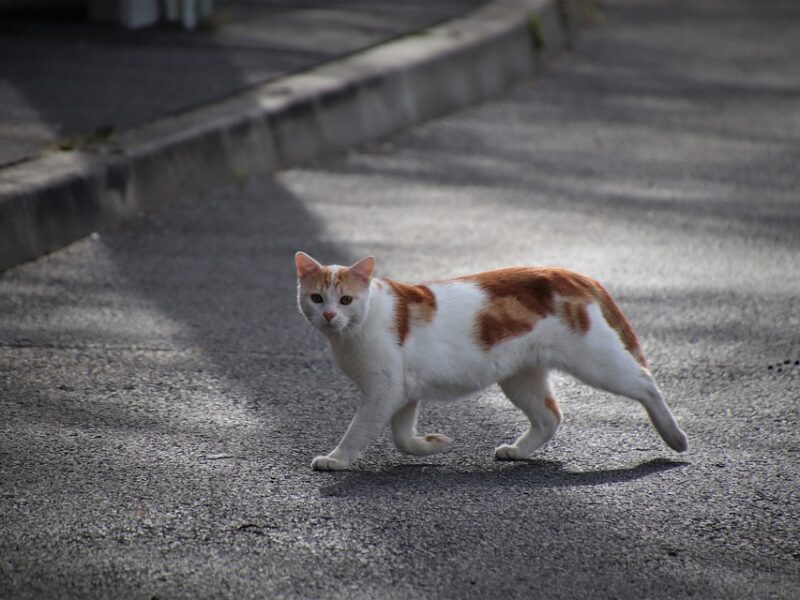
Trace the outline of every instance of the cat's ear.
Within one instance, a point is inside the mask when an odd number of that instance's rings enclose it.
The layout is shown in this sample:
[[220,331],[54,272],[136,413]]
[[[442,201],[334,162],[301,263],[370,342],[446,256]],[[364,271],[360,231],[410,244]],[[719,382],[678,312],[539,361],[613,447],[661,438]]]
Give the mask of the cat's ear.
[[374,256],[369,256],[348,267],[348,272],[356,278],[365,284],[369,284],[374,272],[376,264],[376,260]]
[[322,269],[322,265],[315,260],[311,256],[299,250],[295,255],[295,261],[298,279],[302,279],[314,274]]

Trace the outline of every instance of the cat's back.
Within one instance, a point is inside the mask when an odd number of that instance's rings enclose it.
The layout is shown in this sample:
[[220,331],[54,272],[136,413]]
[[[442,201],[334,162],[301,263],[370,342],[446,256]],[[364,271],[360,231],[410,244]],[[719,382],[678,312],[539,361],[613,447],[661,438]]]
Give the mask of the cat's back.
[[[567,269],[554,267],[510,267],[413,285],[385,280],[389,292],[394,298],[394,323],[400,345],[415,342],[457,344],[471,342],[487,353],[503,342],[531,332],[541,320],[552,317],[572,332],[585,333],[591,328],[590,305],[597,305],[605,318],[616,327],[627,330],[630,326],[604,287],[593,278]],[[631,330],[626,337],[634,337]]]
[[593,325],[607,324],[619,334],[629,351],[636,355],[638,361],[644,363],[635,334],[624,315],[603,285],[593,278],[568,269],[551,267],[513,267],[464,276],[457,279],[478,286],[485,294],[484,301],[475,321],[475,330],[481,346],[488,351],[508,340],[536,330],[537,326],[544,320],[558,324],[557,328],[568,334],[586,335]]
[[485,292],[490,300],[501,297],[514,296],[529,302],[549,303],[555,294],[567,297],[592,295],[597,289],[602,287],[597,281],[587,276],[568,269],[555,267],[522,266],[505,268],[461,276],[448,281],[445,283],[458,283],[473,284]]
[[592,300],[606,292],[601,284],[589,277],[567,269],[548,267],[510,267],[451,278],[415,284],[405,284],[386,278],[380,283],[381,288],[386,287],[394,302],[394,317],[401,342],[407,340],[415,329],[443,322],[457,324],[479,318],[480,313],[496,313],[516,308],[544,316],[555,312],[558,300],[569,299]]

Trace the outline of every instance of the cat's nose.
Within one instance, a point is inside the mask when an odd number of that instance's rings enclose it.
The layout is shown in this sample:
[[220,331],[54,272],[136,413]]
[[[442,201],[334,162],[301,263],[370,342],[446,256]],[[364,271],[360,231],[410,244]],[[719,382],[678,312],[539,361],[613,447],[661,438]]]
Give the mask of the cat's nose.
[[323,317],[329,322],[335,317],[337,313],[334,311],[326,311],[324,312],[323,313]]

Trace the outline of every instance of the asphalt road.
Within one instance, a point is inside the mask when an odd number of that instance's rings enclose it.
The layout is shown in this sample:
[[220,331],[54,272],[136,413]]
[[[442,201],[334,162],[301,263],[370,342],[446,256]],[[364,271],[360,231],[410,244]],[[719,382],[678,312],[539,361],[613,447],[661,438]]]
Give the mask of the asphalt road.
[[[379,144],[266,179],[177,201],[170,210],[111,234],[84,241],[0,276],[0,597],[539,598],[797,598],[800,587],[800,245],[798,8],[790,2],[631,2],[611,1],[606,23],[584,34],[574,52],[556,62],[547,75],[494,102],[426,125]],[[309,460],[333,446],[351,417],[356,391],[335,369],[322,338],[310,331],[294,308],[293,252],[299,248],[328,261],[349,261],[374,252],[382,275],[416,281],[517,264],[561,265],[589,273],[605,283],[635,324],[664,394],[690,439],[690,452],[678,456],[663,445],[638,406],[559,377],[555,383],[566,422],[558,436],[529,463],[493,463],[492,448],[520,432],[525,420],[493,387],[471,402],[423,408],[422,428],[456,438],[450,451],[424,460],[399,455],[385,435],[349,473],[312,473]]]

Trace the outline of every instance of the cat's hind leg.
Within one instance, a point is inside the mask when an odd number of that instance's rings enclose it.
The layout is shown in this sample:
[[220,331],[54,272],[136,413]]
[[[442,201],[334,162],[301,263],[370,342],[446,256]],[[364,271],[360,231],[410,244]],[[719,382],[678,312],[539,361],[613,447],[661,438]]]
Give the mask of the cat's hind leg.
[[448,437],[438,433],[418,435],[416,428],[419,406],[419,401],[411,401],[396,411],[391,420],[393,435],[396,447],[403,453],[420,456],[425,456],[441,452],[449,446],[452,440]]
[[551,439],[556,432],[562,420],[561,412],[549,386],[547,368],[534,368],[519,373],[500,382],[501,389],[513,404],[522,410],[530,422],[529,427],[513,444],[504,444],[495,449],[494,456],[498,460],[508,460],[525,459]]
[[681,429],[665,401],[649,370],[639,362],[623,344],[618,334],[603,318],[598,310],[591,310],[592,328],[581,338],[573,338],[568,351],[571,361],[560,366],[565,370],[591,386],[636,400],[642,404],[656,430],[669,447],[678,452],[685,452],[688,447],[687,437]]

